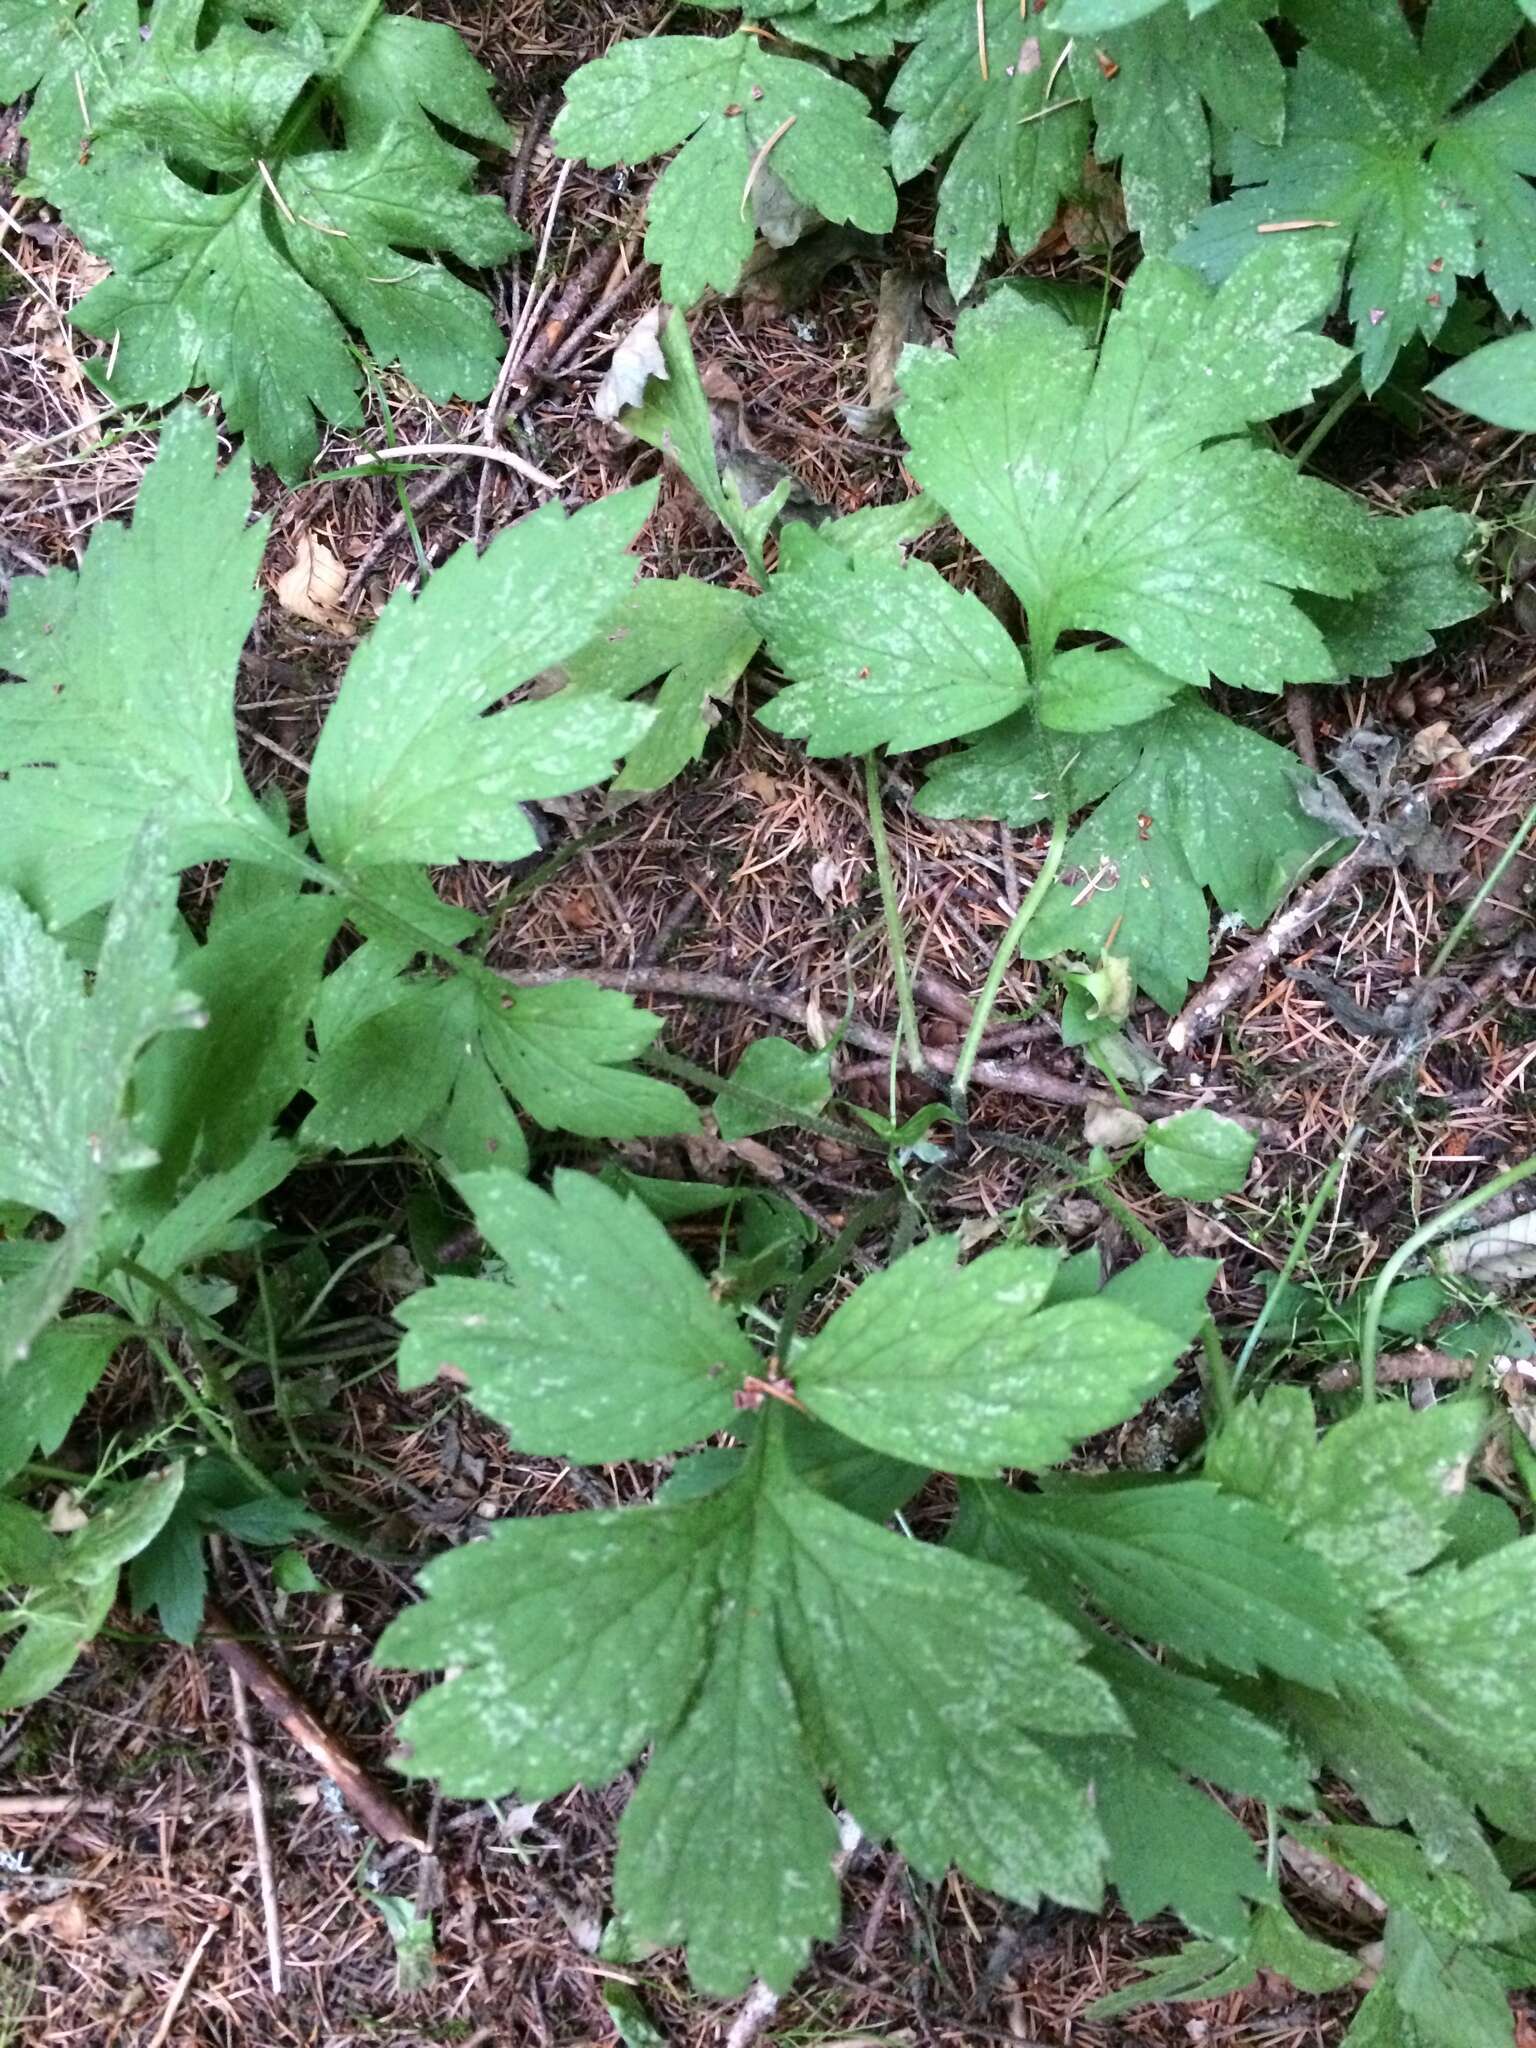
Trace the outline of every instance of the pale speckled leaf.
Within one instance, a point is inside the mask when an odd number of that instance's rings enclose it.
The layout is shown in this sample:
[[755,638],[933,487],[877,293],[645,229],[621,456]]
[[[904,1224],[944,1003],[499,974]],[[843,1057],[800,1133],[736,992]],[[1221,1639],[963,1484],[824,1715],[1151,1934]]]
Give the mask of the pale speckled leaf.
[[495,994],[477,987],[477,1013],[480,1042],[489,1064],[509,1093],[541,1124],[587,1136],[625,1138],[695,1132],[699,1128],[697,1112],[679,1087],[632,1071],[626,1063],[642,1056],[660,1030],[660,1020],[622,993],[575,979]]
[[424,1384],[450,1364],[467,1376],[476,1404],[505,1426],[519,1448],[591,1462],[659,1456],[732,1426],[732,1394],[760,1363],[733,1319],[712,1299],[706,1282],[644,1205],[579,1172],[558,1172],[550,1195],[505,1172],[469,1177],[461,1184],[484,1235],[506,1265],[511,1282],[445,1277],[403,1303],[396,1314],[409,1333],[399,1360],[404,1385]]
[[675,305],[691,306],[709,286],[726,293],[735,286],[753,242],[753,222],[745,197],[752,164],[759,152],[771,148],[771,168],[795,197],[827,219],[884,234],[895,221],[895,193],[888,174],[886,141],[862,94],[814,64],[771,54],[758,36],[739,34],[722,37],[661,36],[623,42],[573,74],[552,135],[558,149],[600,167],[641,162],[680,143],[684,147],[659,178],[652,194],[645,253],[660,266],[663,297]]
[[940,184],[936,240],[947,255],[948,282],[958,298],[970,290],[1004,228],[1020,254],[1026,254],[1052,226],[1063,197],[1079,187],[1088,139],[1087,110],[1072,93],[1059,65],[1067,38],[1037,16],[1024,20],[1014,0],[985,0],[987,66],[980,65],[977,8],[961,0],[930,8],[916,27],[915,46],[889,89],[888,103],[900,116],[892,135],[892,165],[898,181],[907,181],[957,144]]
[[1215,0],[1193,21],[1182,7],[1167,7],[1097,37],[1075,36],[1072,61],[1072,87],[1091,101],[1096,122],[1095,153],[1105,163],[1119,158],[1127,215],[1149,255],[1167,252],[1210,202],[1213,142],[1207,107],[1237,133],[1274,145],[1283,133],[1286,74],[1261,19],[1271,11],[1266,0]]
[[994,1483],[967,1490],[972,1516],[964,1547],[1015,1570],[1039,1598],[1064,1580],[1079,1587],[1086,1602],[1129,1631],[1194,1661],[1250,1675],[1261,1667],[1324,1691],[1360,1675],[1363,1633],[1345,1588],[1324,1563],[1296,1544],[1282,1518],[1256,1503],[1226,1496],[1207,1481],[1181,1481],[1175,1485],[1024,1495]]
[[0,626],[0,665],[24,680],[0,693],[0,876],[61,925],[114,895],[142,821],[153,812],[165,832],[168,862],[177,867],[230,856],[269,861],[286,859],[286,835],[249,793],[240,765],[232,695],[237,659],[260,607],[255,582],[265,537],[265,523],[250,524],[250,465],[238,457],[219,473],[215,429],[202,415],[188,408],[174,415],[160,434],[158,455],[141,482],[131,529],[109,522],[94,527],[79,574],[62,568],[14,583],[9,614]]
[[1210,1201],[1242,1189],[1258,1144],[1253,1134],[1232,1119],[1205,1109],[1193,1109],[1155,1120],[1146,1136],[1143,1161],[1150,1179],[1166,1193],[1188,1201]]
[[605,1779],[651,1740],[653,1759],[621,1825],[615,1897],[637,1937],[687,1947],[695,1981],[718,1996],[738,1992],[754,1974],[783,1990],[803,1964],[810,1941],[835,1931],[838,1898],[830,1867],[838,1835],[820,1788],[829,1779],[865,1831],[885,1834],[932,1879],[950,1863],[1028,1907],[1044,1893],[1091,1908],[1101,1893],[1103,1849],[1088,1790],[1042,1751],[1029,1733],[1117,1732],[1124,1726],[1107,1688],[1078,1662],[1087,1644],[1066,1624],[1020,1594],[1005,1572],[889,1533],[822,1498],[796,1478],[771,1416],[741,1475],[719,1491],[684,1505],[520,1523],[427,1568],[428,1601],[391,1624],[379,1656],[420,1670],[453,1662],[460,1672],[409,1710],[402,1728],[410,1770],[484,1796],[513,1787],[546,1795],[580,1779]]
[[1078,647],[1053,655],[1039,684],[1038,713],[1043,725],[1060,732],[1100,732],[1140,722],[1162,710],[1181,693],[1182,684],[1124,649]]
[[560,693],[483,716],[514,687],[579,650],[627,594],[635,567],[626,550],[654,502],[654,487],[614,494],[567,518],[559,506],[548,506],[499,535],[482,557],[462,548],[417,596],[398,590],[352,660],[316,747],[308,788],[308,822],[324,859],[353,873],[376,863],[517,858],[538,849],[519,800],[564,794],[601,779],[650,722],[650,714],[598,694]]
[[1536,194],[1526,179],[1536,172],[1531,136],[1536,87],[1523,77],[1458,117],[1450,110],[1517,29],[1513,9],[1441,6],[1430,15],[1457,27],[1417,42],[1396,9],[1332,9],[1304,24],[1314,37],[1289,75],[1285,140],[1278,148],[1241,143],[1234,153],[1234,196],[1202,216],[1178,254],[1210,277],[1224,277],[1249,249],[1261,224],[1294,219],[1326,219],[1340,224],[1340,275],[1348,261],[1348,298],[1367,392],[1382,386],[1401,348],[1417,334],[1432,342],[1457,296],[1458,278],[1486,267],[1488,282],[1508,314],[1536,307]]
[[[1403,518],[1375,520],[1372,538],[1383,580],[1378,587],[1345,600],[1310,596],[1301,601],[1323,633],[1339,677],[1375,677],[1389,674],[1394,664],[1434,651],[1433,631],[1459,623],[1485,609],[1490,600],[1469,566],[1478,545],[1478,524],[1471,516],[1441,505]],[[1456,403],[1440,378],[1431,388]],[[1536,392],[1536,353],[1532,356],[1532,384]],[[1536,403],[1533,399],[1531,421],[1536,427]]]
[[1240,1707],[1212,1683],[1107,1639],[1095,1647],[1091,1663],[1108,1680],[1139,1744],[1189,1776],[1204,1779],[1228,1791],[1280,1805],[1306,1805],[1312,1800],[1311,1780],[1292,1739],[1275,1725]]
[[1093,1299],[1043,1307],[1055,1274],[1054,1258],[1039,1249],[1004,1247],[957,1268],[954,1240],[935,1237],[864,1282],[809,1345],[794,1354],[790,1370],[799,1399],[822,1420],[875,1450],[960,1472],[985,1474],[1006,1465],[1039,1469],[1059,1461],[1079,1440],[1128,1416],[1169,1379],[1188,1339],[1109,1300]]
[[1287,1520],[1296,1541],[1320,1556],[1366,1605],[1377,1608],[1401,1596],[1411,1579],[1445,1546],[1451,1517],[1465,1486],[1469,1464],[1488,1427],[1486,1412],[1473,1400],[1442,1403],[1421,1413],[1397,1402],[1376,1403],[1341,1420],[1319,1439],[1310,1398],[1303,1389],[1281,1388],[1241,1407],[1211,1447],[1206,1470],[1222,1484],[1263,1502]]
[[748,599],[741,593],[686,577],[673,580],[652,579],[642,582],[587,646],[564,664],[570,689],[599,691],[624,699],[661,677],[654,703],[655,722],[632,749],[623,771],[611,786],[617,791],[649,791],[663,786],[701,753],[715,714],[714,701],[727,697],[760,644]]
[[[501,261],[528,242],[498,198],[470,190],[477,159],[447,142],[430,113],[500,141],[509,134],[486,99],[485,80],[452,30],[393,19],[367,24],[329,4],[313,11],[276,1],[244,20],[238,7],[159,6],[152,36],[137,37],[106,77],[97,65],[76,80],[74,159],[58,148],[67,106],[54,105],[41,164],[49,197],[112,272],[90,291],[74,313],[79,327],[111,343],[98,375],[119,403],[158,405],[199,384],[219,391],[229,426],[245,435],[250,452],[294,481],[317,450],[316,411],[337,424],[360,425],[363,374],[348,326],[358,327],[381,365],[398,359],[438,403],[488,394],[504,347],[486,299],[439,260],[439,253],[469,267]],[[78,150],[81,104],[88,104],[89,150]]]
[[433,1775],[454,1796],[495,1798],[514,1792],[550,1798],[583,1780],[597,1784],[615,1775],[684,1715],[708,1653],[711,1621],[719,1596],[718,1549],[733,1525],[733,1513],[714,1497],[684,1507],[520,1518],[432,1562],[420,1574],[426,1601],[403,1610],[381,1636],[375,1655],[379,1664],[424,1671],[454,1665],[455,1675],[412,1705],[400,1728],[412,1774]]
[[1050,814],[1062,795],[1071,809],[1110,793],[1069,839],[1061,875],[1023,948],[1037,959],[1067,951],[1094,958],[1115,930],[1114,952],[1130,961],[1139,985],[1167,1010],[1177,1010],[1188,984],[1203,977],[1209,960],[1207,889],[1221,907],[1257,927],[1332,836],[1303,813],[1295,796],[1303,772],[1291,753],[1221,716],[1188,692],[1165,713],[1132,727],[1081,737],[1064,765],[1065,739],[1046,734],[1022,713],[935,766],[922,792],[921,808],[935,816],[1000,817],[1021,825]]
[[1248,423],[1301,404],[1343,367],[1342,351],[1308,329],[1332,296],[1333,265],[1315,246],[1292,255],[1262,247],[1218,295],[1199,290],[1176,265],[1148,260],[1135,274],[1096,359],[1088,336],[1042,306],[1002,293],[960,318],[954,356],[916,348],[903,355],[901,420],[915,473],[1020,595],[1033,644],[1047,651],[1067,629],[1111,633],[1155,669],[1199,685],[1214,674],[1249,687],[1277,688],[1286,680],[1328,680],[1335,671],[1321,635],[1291,595],[1305,589],[1345,597],[1380,580],[1365,514],[1343,493],[1301,477],[1279,456],[1252,443]]
[[929,745],[993,723],[1021,706],[1028,691],[1022,658],[1003,627],[973,593],[956,590],[927,563],[856,557],[806,536],[797,543],[793,570],[774,576],[752,611],[772,659],[793,683],[758,715],[771,729],[806,739],[813,756],[860,752],[882,744],[898,750]]
[[89,996],[79,967],[17,896],[0,889],[0,1198],[46,1213],[68,1226],[43,1265],[6,1288],[0,1313],[0,1368],[19,1358],[79,1279],[96,1243],[113,1176],[152,1161],[125,1110],[132,1074],[144,1045],[164,1031],[193,1027],[202,1021],[196,1006],[177,986],[174,926],[175,893],[162,833],[146,826],[131,851],[129,875],[108,920]]

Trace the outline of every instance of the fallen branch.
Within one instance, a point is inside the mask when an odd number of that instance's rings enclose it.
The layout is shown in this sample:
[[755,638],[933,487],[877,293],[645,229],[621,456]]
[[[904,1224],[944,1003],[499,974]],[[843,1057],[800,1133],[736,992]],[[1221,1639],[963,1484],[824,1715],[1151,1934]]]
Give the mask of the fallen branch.
[[[1375,1378],[1378,1384],[1405,1384],[1421,1379],[1462,1381],[1474,1376],[1479,1368],[1475,1360],[1459,1357],[1437,1350],[1425,1348],[1401,1353],[1384,1354],[1378,1359]],[[1315,1383],[1321,1392],[1346,1391],[1360,1386],[1361,1376],[1359,1365],[1342,1364],[1326,1370]]]
[[[636,967],[625,970],[580,970],[579,978],[616,991],[709,1001],[748,1008],[792,1024],[810,1034],[809,1006],[804,996],[759,987],[713,973]],[[977,1061],[971,1077],[978,1086],[1065,1107],[1114,1106],[1118,1099],[1106,1091],[1056,1075],[1028,1062]],[[852,1019],[841,1028],[845,1044],[885,1058],[897,1050],[894,1036]],[[564,970],[535,973],[505,973],[500,977],[511,986],[540,987],[571,978]],[[925,1063],[938,1074],[952,1074],[958,1057],[952,1049],[923,1046]]]
[[426,1842],[390,1795],[369,1775],[342,1739],[326,1730],[291,1686],[253,1647],[237,1638],[230,1619],[211,1602],[206,1609],[207,1631],[203,1639],[210,1650],[236,1675],[283,1727],[293,1741],[313,1759],[336,1786],[345,1802],[369,1830],[386,1844],[403,1843],[423,1851]]
[[281,1997],[284,1986],[282,1931],[259,1760],[252,1734],[247,1688],[238,1670],[231,1668],[230,1679],[234,1714],[245,1780],[253,1842],[256,1856],[268,1960],[269,1982],[274,1997]]
[[1248,992],[1277,960],[1287,955],[1344,891],[1380,857],[1375,841],[1367,836],[1274,919],[1269,926],[1193,996],[1168,1029],[1168,1045],[1178,1053],[1209,1034],[1238,997]]

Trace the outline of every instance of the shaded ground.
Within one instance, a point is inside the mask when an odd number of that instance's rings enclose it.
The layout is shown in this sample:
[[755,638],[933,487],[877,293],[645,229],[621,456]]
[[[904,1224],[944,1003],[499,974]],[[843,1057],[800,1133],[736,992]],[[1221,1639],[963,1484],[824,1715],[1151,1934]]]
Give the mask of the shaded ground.
[[[122,1614],[59,1694],[0,1729],[0,2042],[115,2043],[612,2043],[605,1993],[633,1989],[667,2043],[722,2044],[738,2017],[692,1997],[673,1958],[622,1969],[595,1958],[624,1783],[523,1811],[406,1800],[438,1852],[378,1851],[278,1730],[258,1714],[254,1730],[282,1925],[284,1994],[270,1994],[248,1788],[223,1666],[135,1634]],[[812,763],[741,715],[765,684],[749,677],[700,767],[659,797],[611,810],[596,796],[550,810],[554,873],[467,870],[452,885],[505,917],[498,958],[520,971],[633,970],[750,984],[889,1030],[893,1009],[861,787],[852,768]],[[1263,978],[1200,1057],[1170,1058],[1165,1108],[1201,1102],[1264,1120],[1260,1165],[1244,1196],[1198,1216],[1133,1182],[1136,1211],[1169,1245],[1221,1253],[1220,1318],[1241,1327],[1354,1115],[1372,1124],[1319,1241],[1316,1270],[1340,1290],[1376,1264],[1407,1228],[1531,1145],[1536,1099],[1536,962],[1508,952],[1530,898],[1533,863],[1518,860],[1492,897],[1463,956],[1465,985],[1408,1086],[1378,1091],[1381,1042],[1351,1031],[1316,993],[1275,971]],[[1012,1911],[955,1878],[934,1889],[866,1846],[849,1863],[845,1928],[759,2037],[783,2043],[1262,2043],[1284,2048],[1338,2040],[1351,2001],[1298,2000],[1283,1984],[1094,2027],[1080,2013],[1175,1939],[1171,1927]],[[279,1658],[320,1718],[383,1774],[403,1682],[372,1670],[367,1647],[409,1594],[411,1563],[478,1520],[640,1497],[656,1474],[624,1466],[594,1475],[520,1458],[445,1387],[403,1397],[385,1369],[319,1389],[309,1422],[337,1489],[329,1505],[365,1524],[385,1561],[323,1551],[320,1594],[274,1594],[267,1563],[228,1545],[218,1567],[226,1607]],[[92,275],[77,245],[34,211],[4,245],[21,283],[0,306],[0,570],[74,559],[95,521],[127,512],[152,445],[144,435],[104,444],[66,316]],[[929,262],[921,194],[885,254],[843,262],[798,311],[762,300],[706,308],[694,340],[719,389],[739,388],[747,436],[838,509],[906,493],[898,449],[855,436],[839,409],[863,398],[867,337],[882,261]],[[1345,892],[1291,962],[1324,970],[1375,1009],[1419,976],[1536,794],[1531,728],[1437,804],[1457,860],[1446,875],[1379,869]],[[608,41],[613,17],[593,0],[551,8],[518,1],[462,24],[502,80],[507,111],[534,124],[530,150],[500,173],[550,250],[555,303],[595,246],[634,262],[644,182],[559,168],[541,137],[561,77]],[[918,818],[898,777],[887,788],[899,890],[923,951],[925,1038],[951,1046],[1040,848],[1029,835]],[[1368,720],[1404,732],[1441,719],[1471,741],[1536,679],[1518,553],[1499,606],[1385,690],[1313,693],[1321,749]],[[995,1091],[982,1094],[977,1133],[1050,1147],[1066,1164],[985,1143],[933,1199],[941,1222],[982,1224],[1031,1198],[1045,1238],[1122,1253],[1121,1225],[1072,1194],[1071,1158],[1082,1158],[1081,1111]],[[1326,453],[1339,478],[1379,499],[1474,504],[1515,545],[1529,473],[1517,445],[1447,418],[1415,440],[1347,422]],[[617,332],[655,295],[648,276],[549,379],[513,399],[513,430],[577,501],[655,473],[659,459],[596,422],[589,399]],[[347,645],[268,604],[243,676],[240,712],[254,777],[296,786]],[[266,479],[275,577],[304,532],[325,540],[351,576],[350,606],[365,618],[415,563],[392,483],[358,479],[282,492]],[[290,1220],[354,1250],[401,1233],[409,1176],[387,1165],[313,1175]],[[533,499],[509,473],[473,465],[411,486],[429,559],[521,515]],[[843,1146],[779,1133],[758,1169],[826,1230],[872,1185],[867,1161]],[[774,1020],[737,1001],[703,1000],[657,992],[671,1049],[719,1072]],[[675,477],[642,544],[654,570],[733,578],[739,564]],[[389,1938],[365,1891],[412,1897],[437,1914],[437,1976],[428,1989],[403,1995]],[[1100,1448],[1108,1461],[1154,1466],[1187,1444],[1193,1403],[1180,1393]],[[434,407],[387,379],[402,441],[475,440],[483,410]],[[391,1278],[376,1246],[337,1292],[336,1311],[383,1322]],[[148,1411],[154,1390],[130,1360],[114,1370],[97,1418],[104,1432]],[[665,1142],[635,1151],[646,1169],[721,1176],[739,1164]],[[1046,1030],[1018,1042],[1068,1083],[1084,1074]],[[316,468],[333,469],[386,439],[378,422],[355,442],[334,438]],[[848,1092],[881,1098],[885,1063],[854,1056]],[[1009,978],[1006,1010],[1028,1011],[1040,984],[1027,964]],[[652,0],[625,10],[624,29],[643,33],[669,11]],[[509,332],[524,310],[523,283],[500,280]],[[1142,1027],[1160,1051],[1166,1021],[1149,1012]]]

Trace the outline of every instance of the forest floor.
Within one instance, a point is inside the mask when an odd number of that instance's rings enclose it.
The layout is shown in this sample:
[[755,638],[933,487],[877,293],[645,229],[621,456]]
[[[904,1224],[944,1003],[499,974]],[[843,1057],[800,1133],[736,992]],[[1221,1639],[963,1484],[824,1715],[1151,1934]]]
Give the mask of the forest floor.
[[[777,2010],[750,2018],[694,1996],[676,1956],[620,1966],[596,1954],[625,1783],[513,1810],[398,1795],[432,1850],[378,1847],[280,1727],[254,1708],[254,1767],[242,1755],[227,1664],[144,1635],[122,1614],[61,1691],[0,1730],[0,2044],[389,2044],[782,2044],[780,2048],[1165,2043],[1301,2048],[1338,2041],[1354,1999],[1302,1999],[1274,1979],[1206,2005],[1153,2008],[1105,2026],[1083,2011],[1178,1939],[1173,1925],[1010,1908],[955,1877],[933,1887],[867,1844],[847,1864],[845,1927]],[[1318,754],[1370,726],[1426,763],[1445,862],[1355,871],[1310,930],[1240,993],[1211,1040],[1179,1055],[1151,1010],[1137,1027],[1166,1067],[1161,1108],[1204,1104],[1260,1122],[1260,1161],[1243,1195],[1197,1213],[1141,1184],[1136,1211],[1168,1246],[1220,1255],[1219,1319],[1240,1330],[1352,1122],[1368,1126],[1321,1231],[1310,1277],[1345,1294],[1410,1227],[1528,1148],[1536,1125],[1536,956],[1525,949],[1536,859],[1517,857],[1480,911],[1429,1039],[1392,1073],[1393,1041],[1361,1032],[1286,966],[1313,969],[1377,1012],[1415,984],[1536,796],[1536,724],[1498,738],[1536,682],[1536,540],[1522,541],[1530,447],[1447,415],[1411,440],[1374,409],[1342,422],[1318,457],[1322,470],[1379,504],[1455,502],[1497,523],[1504,581],[1492,608],[1389,687],[1311,693]],[[533,887],[522,869],[459,870],[454,886],[502,920],[501,965],[615,975],[667,1018],[667,1048],[717,1072],[786,1013],[892,1029],[894,1009],[858,766],[815,763],[741,713],[763,685],[749,674],[700,765],[657,796],[611,806],[599,794],[549,807],[550,852]],[[445,1386],[402,1395],[385,1369],[318,1391],[312,1421],[346,1508],[399,1564],[324,1551],[319,1594],[274,1593],[266,1566],[229,1543],[218,1566],[223,1604],[314,1710],[387,1783],[391,1722],[410,1689],[369,1664],[368,1647],[410,1594],[411,1564],[482,1520],[641,1497],[655,1475],[625,1466],[589,1474],[518,1455]],[[549,253],[503,426],[574,504],[663,471],[662,502],[640,545],[648,570],[732,579],[743,572],[683,481],[594,416],[591,398],[620,334],[657,296],[639,250],[645,179],[562,166],[546,139],[564,76],[608,43],[618,23],[600,0],[499,0],[456,21],[498,80],[525,147],[491,174]],[[814,497],[843,511],[908,494],[898,439],[855,433],[882,270],[937,277],[921,188],[884,247],[844,242],[812,282],[781,263],[692,323],[708,389],[740,445],[788,465]],[[98,269],[62,228],[31,207],[5,242],[11,285],[0,305],[0,571],[76,560],[93,524],[129,513],[152,438],[104,438],[67,315]],[[921,937],[924,1037],[951,1048],[1042,845],[1031,834],[920,818],[894,774],[885,795],[907,928]],[[1071,1190],[1088,1072],[1043,1021],[1014,1035],[1062,1086],[1060,1102],[980,1090],[973,1152],[936,1199],[945,1225],[976,1228],[1031,1200],[1047,1238],[1122,1254],[1122,1226]],[[392,481],[353,476],[285,491],[264,477],[272,575],[320,540],[347,572],[341,611],[360,622],[419,568]],[[348,625],[300,620],[270,595],[245,663],[239,711],[253,777],[292,788],[347,654]],[[722,1179],[746,1166],[826,1230],[871,1188],[867,1156],[794,1130],[732,1158],[716,1142],[648,1141],[631,1160],[649,1171]],[[421,472],[409,485],[429,562],[531,510],[531,489],[509,470],[473,460]],[[383,1161],[370,1175],[315,1174],[306,1222],[358,1247],[399,1236],[406,1179]],[[1194,1394],[1181,1389],[1101,1446],[1105,1460],[1152,1470],[1177,1458],[1199,1428]],[[399,442],[478,442],[498,431],[484,407],[437,407],[383,379]],[[374,1894],[434,1915],[431,1981],[408,1991]],[[271,1990],[251,1786],[266,1812],[284,1989]],[[388,1314],[389,1263],[374,1247],[337,1298],[360,1313]],[[364,434],[332,437],[315,470],[332,473],[389,438],[379,411]],[[888,1063],[863,1055],[842,1068],[845,1095],[882,1102]],[[509,334],[528,310],[527,260],[497,282]],[[103,1429],[145,1397],[129,1368],[106,1387]],[[1024,963],[1008,978],[1006,1007],[1028,1011],[1040,972]],[[660,0],[630,0],[621,26],[642,34],[670,11]],[[1065,246],[1035,255],[1036,271],[1078,262]],[[1326,1931],[1327,1908],[1300,1894],[1301,1915]],[[1253,937],[1223,938],[1218,966]],[[980,581],[962,552],[945,566]],[[926,297],[942,335],[943,292]]]

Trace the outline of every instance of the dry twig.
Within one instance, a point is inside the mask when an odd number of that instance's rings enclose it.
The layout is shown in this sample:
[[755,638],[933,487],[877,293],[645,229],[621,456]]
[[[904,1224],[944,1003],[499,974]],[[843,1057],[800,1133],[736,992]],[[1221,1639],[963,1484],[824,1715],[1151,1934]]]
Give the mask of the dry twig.
[[[627,993],[644,993],[743,1006],[793,1024],[810,1034],[809,1005],[804,997],[788,992],[766,989],[711,973],[637,967],[625,970],[583,970],[580,978]],[[1073,1108],[1099,1104],[1112,1106],[1117,1097],[1025,1062],[1004,1062],[982,1059],[973,1068],[973,1081],[980,1087]],[[897,1044],[894,1037],[854,1018],[841,1026],[845,1043],[880,1056],[890,1056]],[[569,978],[563,970],[501,975],[511,986],[542,986]],[[936,1073],[953,1073],[957,1054],[950,1048],[923,1047],[923,1059]]]
[[208,1648],[238,1675],[292,1738],[320,1766],[361,1821],[385,1844],[402,1843],[423,1850],[427,1844],[390,1795],[367,1773],[345,1742],[324,1728],[287,1681],[254,1648],[237,1638],[229,1618],[211,1602],[206,1611]]

